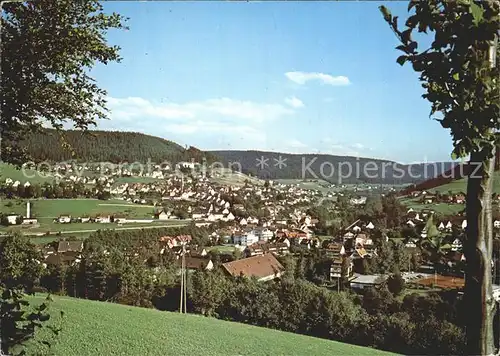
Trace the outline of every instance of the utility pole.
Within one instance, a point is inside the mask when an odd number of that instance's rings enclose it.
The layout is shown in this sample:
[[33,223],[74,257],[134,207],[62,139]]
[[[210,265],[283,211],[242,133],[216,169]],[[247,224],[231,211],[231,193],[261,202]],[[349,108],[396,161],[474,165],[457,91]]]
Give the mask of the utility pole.
[[184,256],[182,252],[181,253],[181,288],[180,293],[181,291],[181,296],[179,306],[179,313],[183,314],[182,313],[182,310],[184,293]]
[[186,266],[185,255],[186,251],[185,248],[185,244],[183,244],[183,265],[184,265],[183,269],[184,273],[183,272],[184,278],[184,283],[183,281],[184,291],[184,313],[187,313],[187,282],[186,273],[187,275]]
[[187,297],[186,276],[186,270],[185,255],[186,251],[184,242],[182,242],[181,263],[181,274],[180,295],[180,308],[179,312],[182,314],[183,313],[187,313],[187,300],[186,302]]
[[7,355],[3,353],[2,349],[2,345],[1,332],[1,319],[0,322],[0,356],[7,356]]

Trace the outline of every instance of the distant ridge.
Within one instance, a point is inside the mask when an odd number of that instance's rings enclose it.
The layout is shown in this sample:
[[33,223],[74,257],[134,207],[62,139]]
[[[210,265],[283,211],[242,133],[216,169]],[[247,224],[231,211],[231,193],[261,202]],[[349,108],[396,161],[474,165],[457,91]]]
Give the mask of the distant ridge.
[[149,160],[156,163],[167,161],[173,163],[185,160],[193,160],[200,162],[204,157],[209,161],[213,161],[215,157],[192,146],[186,149],[177,143],[158,137],[135,132],[90,130],[86,132],[78,130],[65,130],[58,132],[52,129],[47,129],[27,136],[21,143],[35,162],[44,161],[50,161],[59,162],[73,160],[95,162],[110,162],[114,163],[129,162],[138,162],[145,163]]
[[[321,179],[336,184],[359,184],[363,183],[374,184],[389,184],[394,185],[417,184],[440,175],[454,167],[457,163],[449,162],[423,163],[407,165],[387,160],[346,156],[340,156],[321,154],[296,154],[247,150],[225,151],[208,151],[220,158],[226,164],[239,164],[243,173],[263,179]],[[259,165],[259,161],[263,158],[267,160],[264,165]],[[284,164],[278,165],[280,156]],[[351,166],[351,172],[348,171]]]

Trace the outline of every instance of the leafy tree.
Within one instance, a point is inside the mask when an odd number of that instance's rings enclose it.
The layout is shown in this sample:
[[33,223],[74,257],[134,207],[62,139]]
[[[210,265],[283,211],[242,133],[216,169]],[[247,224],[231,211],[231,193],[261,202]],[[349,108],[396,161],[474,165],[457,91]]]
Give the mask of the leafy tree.
[[[33,337],[36,329],[49,319],[47,311],[48,303],[43,303],[32,312],[26,312],[30,304],[25,299],[25,292],[32,293],[34,285],[41,275],[41,267],[38,262],[41,256],[27,238],[19,234],[3,237],[0,243],[0,352],[11,354],[23,354],[22,343]],[[51,331],[58,333],[59,329],[55,327]],[[46,340],[46,345],[51,345]]]
[[[2,59],[1,64],[2,118],[0,122],[0,134],[2,138],[1,160],[19,165],[27,159],[25,152],[20,145],[23,137],[47,124],[59,129],[69,120],[77,129],[85,129],[89,126],[95,124],[95,118],[105,118],[105,91],[99,88],[88,74],[89,70],[97,61],[105,64],[119,59],[117,47],[108,45],[105,40],[105,33],[110,28],[123,28],[123,19],[119,14],[105,15],[102,11],[102,7],[96,0],[85,0],[76,2],[69,0],[42,0],[36,1],[2,3],[1,42]],[[24,278],[33,272],[31,267],[24,266],[19,270],[17,264],[20,260],[2,258],[3,297],[0,304],[2,311],[2,331],[5,327],[13,333],[5,337],[2,332],[2,341],[8,351],[11,345],[21,342],[33,335],[35,325],[41,325],[38,321],[46,320],[46,316],[33,319],[29,324],[29,330],[18,323],[25,321],[25,316],[18,310],[21,304],[28,304],[19,290],[18,282],[24,282]],[[32,253],[25,249],[26,243],[16,239],[4,241],[2,249],[13,243],[19,244],[22,253],[31,257]],[[31,287],[32,281],[25,287]],[[5,263],[9,269],[5,270]]]
[[383,274],[393,272],[399,268],[398,264],[394,261],[394,251],[392,243],[386,241],[380,238],[375,245],[377,248],[377,255],[372,258],[373,262],[372,267],[374,265],[376,273],[381,273]]
[[106,64],[120,59],[117,46],[108,46],[104,36],[109,28],[124,28],[124,20],[119,14],[105,15],[102,6],[96,0],[86,0],[76,3],[69,0],[42,0],[38,1],[5,3],[3,7],[1,43],[2,43],[2,119],[0,128],[3,146],[1,158],[5,161],[19,164],[26,158],[19,144],[23,136],[41,128],[44,122],[60,130],[63,122],[70,118],[76,128],[83,129],[95,124],[95,118],[106,118],[105,98],[106,92],[98,87],[95,82],[88,74],[88,70],[98,62]]
[[440,235],[440,233],[434,222],[434,220],[433,215],[430,215],[428,219],[424,228],[424,230],[426,233],[426,237],[430,239]]
[[192,277],[192,288],[189,292],[190,300],[194,306],[194,311],[207,316],[218,316],[217,310],[221,303],[227,290],[227,283],[226,279],[222,274],[215,272],[202,272],[196,271]]
[[[445,129],[450,129],[454,144],[453,158],[470,156],[467,190],[466,209],[468,225],[464,251],[467,262],[465,295],[469,311],[467,321],[467,354],[494,354],[493,321],[495,306],[492,296],[491,276],[492,232],[491,200],[496,146],[499,142],[498,137],[500,105],[498,81],[499,65],[496,59],[498,53],[499,5],[497,1],[480,1],[464,0],[451,2],[444,0],[410,0],[407,11],[415,10],[405,22],[406,28],[403,32],[398,27],[398,18],[393,16],[383,5],[379,9],[401,43],[397,48],[405,53],[397,59],[398,64],[411,63],[415,71],[420,73],[420,79],[426,92],[423,97],[432,103],[431,115],[440,114],[437,119]],[[412,38],[413,31],[434,33],[434,41],[426,50],[419,50],[417,41]]]
[[396,296],[400,295],[402,291],[403,291],[405,286],[405,282],[400,273],[396,273],[388,277],[387,283],[387,287],[390,292],[395,296]]
[[451,245],[445,242],[445,236],[439,234],[437,235],[429,236],[424,240],[422,241],[422,245],[430,255],[431,260],[436,266],[441,262],[443,258],[450,249]]
[[[37,329],[50,319],[48,312],[51,299],[49,294],[45,302],[33,308],[33,311],[29,312],[30,304],[26,301],[24,293],[19,288],[6,288],[0,285],[0,354],[13,355],[25,355],[23,344],[28,340],[33,338]],[[47,329],[51,331],[55,337],[62,331],[61,325],[47,325]],[[46,347],[50,348],[52,344],[47,340],[37,340],[36,342]],[[61,310],[61,318],[64,316]]]
[[24,236],[18,233],[12,235],[3,237],[0,241],[0,283],[7,288],[20,288],[26,291],[31,292],[36,282],[41,276],[42,269],[39,263],[41,259],[41,254],[37,252],[34,245]]

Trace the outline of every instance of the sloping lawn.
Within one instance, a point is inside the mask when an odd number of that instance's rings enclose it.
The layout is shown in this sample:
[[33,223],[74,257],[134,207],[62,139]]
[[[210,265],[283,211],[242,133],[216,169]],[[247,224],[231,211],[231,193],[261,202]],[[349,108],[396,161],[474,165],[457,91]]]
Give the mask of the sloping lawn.
[[[64,311],[63,331],[52,348],[53,353],[60,356],[105,355],[215,355],[354,355],[366,356],[391,355],[386,352],[342,343],[252,326],[193,315],[181,315],[177,313],[165,312],[149,309],[124,306],[115,304],[62,297],[55,297],[50,309],[53,315],[50,322],[58,322],[59,309]],[[28,355],[42,350],[40,345],[31,342],[28,346]],[[48,334],[47,330],[41,329],[37,334],[37,338],[45,338]],[[45,296],[39,295],[30,299],[36,303],[42,303]]]

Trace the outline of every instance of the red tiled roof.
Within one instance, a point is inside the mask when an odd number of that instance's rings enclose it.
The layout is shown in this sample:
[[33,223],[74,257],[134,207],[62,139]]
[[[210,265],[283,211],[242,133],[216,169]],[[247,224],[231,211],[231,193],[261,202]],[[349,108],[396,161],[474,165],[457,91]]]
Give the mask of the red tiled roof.
[[225,263],[222,265],[226,271],[234,277],[241,276],[263,278],[271,276],[284,271],[284,267],[279,262],[272,254],[265,254],[265,255],[246,258],[231,262]]

